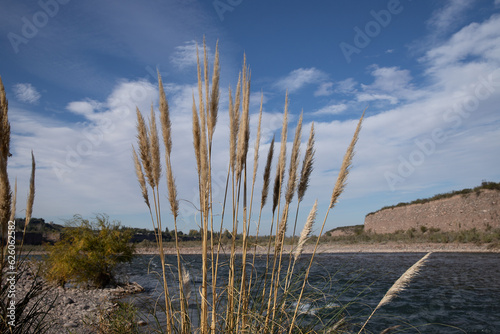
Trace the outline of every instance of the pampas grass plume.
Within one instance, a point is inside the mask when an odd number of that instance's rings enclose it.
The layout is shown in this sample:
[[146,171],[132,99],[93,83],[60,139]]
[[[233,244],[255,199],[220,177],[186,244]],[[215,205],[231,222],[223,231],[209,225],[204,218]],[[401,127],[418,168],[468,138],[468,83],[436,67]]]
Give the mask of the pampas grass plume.
[[135,150],[135,148],[133,148],[133,156],[135,169],[138,181],[140,185],[141,191],[146,204],[147,204],[148,208],[150,208],[150,205],[148,193],[146,182],[142,167],[137,154]]
[[280,153],[277,168],[275,179],[273,194],[273,210],[272,208],[273,214],[276,209],[280,195],[281,191],[281,187],[283,175],[285,169],[286,161],[286,145],[287,137],[288,115],[288,90],[286,93],[283,121],[281,137],[281,142]]
[[10,217],[9,221],[14,221],[16,212],[17,193],[17,176],[15,179],[14,190],[14,192],[12,198],[12,203]]
[[362,332],[366,325],[372,317],[377,310],[384,305],[388,304],[391,301],[401,292],[403,291],[410,282],[418,273],[422,266],[424,265],[428,258],[431,254],[433,253],[429,252],[406,271],[392,286],[387,292],[365,322],[358,333],[359,334]]
[[267,157],[266,165],[264,170],[263,181],[263,185],[261,201],[261,208],[263,208],[266,202],[268,194],[270,178],[270,172],[272,161],[273,156],[274,148],[275,137],[273,136]]
[[337,180],[333,190],[331,199],[330,204],[330,208],[333,208],[338,200],[341,194],[344,190],[346,186],[347,179],[354,154],[354,148],[357,142],[361,128],[362,122],[364,118],[365,110],[363,113],[359,121],[352,139],[350,144],[345,154]]
[[154,182],[158,186],[161,175],[160,149],[159,144],[159,139],[156,124],[156,118],[153,107],[153,104],[151,104],[150,125],[149,133],[151,158],[152,167]]
[[141,113],[138,108],[136,108],[137,120],[137,126],[139,149],[139,155],[142,161],[142,162],[147,180],[151,187],[151,188],[155,188],[155,182],[151,158],[150,145],[149,138],[147,130],[144,119]]
[[287,187],[285,193],[285,197],[286,203],[291,203],[295,190],[297,182],[297,172],[299,160],[298,161],[299,155],[300,143],[301,133],[302,127],[303,113],[301,113],[296,129],[295,135],[292,147],[289,170],[289,177]]
[[311,125],[311,128],[307,146],[302,166],[300,179],[298,187],[298,201],[301,202],[309,184],[309,178],[312,172],[313,168],[314,152],[315,154],[314,145],[314,121]]
[[300,236],[297,246],[294,252],[294,261],[297,261],[298,257],[302,254],[305,243],[306,243],[310,236],[314,222],[315,222],[317,211],[317,200],[316,200],[309,214],[303,229]]
[[28,196],[27,201],[26,214],[25,229],[28,224],[29,224],[32,214],[33,207],[35,194],[35,173],[36,165],[34,156],[33,151],[31,152],[32,158],[32,169],[30,178],[30,182]]

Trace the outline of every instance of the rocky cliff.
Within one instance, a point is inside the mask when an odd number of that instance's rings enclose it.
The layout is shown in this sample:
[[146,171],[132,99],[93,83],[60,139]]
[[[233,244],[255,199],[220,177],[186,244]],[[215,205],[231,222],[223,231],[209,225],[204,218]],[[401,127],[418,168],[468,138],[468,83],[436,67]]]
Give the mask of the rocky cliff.
[[374,233],[392,233],[399,230],[407,230],[413,228],[417,229],[424,225],[427,228],[437,228],[444,232],[473,229],[484,230],[491,228],[500,228],[500,190],[494,190],[484,189],[479,191],[463,194],[455,195],[449,198],[444,198],[427,202],[423,204],[412,204],[384,209],[366,216],[365,221],[365,231],[370,231]]

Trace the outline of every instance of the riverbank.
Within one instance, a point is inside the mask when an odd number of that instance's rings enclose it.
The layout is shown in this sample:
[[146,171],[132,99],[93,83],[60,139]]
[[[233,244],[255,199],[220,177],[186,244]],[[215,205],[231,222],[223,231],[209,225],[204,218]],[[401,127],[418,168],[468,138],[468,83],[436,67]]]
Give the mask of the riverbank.
[[[500,244],[494,247],[490,244],[458,243],[437,243],[421,242],[409,243],[394,241],[388,241],[381,243],[370,242],[366,243],[347,243],[333,242],[319,243],[317,251],[318,254],[325,253],[371,253],[428,252],[477,252],[500,253]],[[201,254],[201,244],[190,242],[187,244],[180,243],[180,254]],[[150,247],[136,247],[136,253],[141,255],[158,254],[158,249],[155,245]],[[28,251],[30,255],[45,255],[47,251],[38,249],[34,247]],[[174,247],[167,244],[164,248],[165,254],[172,255],[176,255],[176,251]],[[314,249],[314,244],[306,244],[304,248],[303,254],[311,254]],[[267,254],[267,246],[261,245],[257,245],[256,254]],[[220,254],[230,254],[230,244],[221,248]],[[236,246],[236,254],[242,254],[242,247]],[[290,246],[285,244],[284,249],[285,253],[290,251]],[[249,253],[253,254],[255,248],[249,247]]]
[[[484,244],[478,245],[470,243],[413,243],[388,242],[384,243],[357,243],[353,244],[341,243],[323,243],[318,246],[317,254],[328,253],[373,253],[426,252],[481,252],[500,253],[500,248],[496,247],[492,247],[488,244]],[[186,246],[180,245],[180,254],[201,254],[201,246],[194,245]],[[135,253],[144,255],[151,254],[157,254],[158,250],[155,246],[148,248],[137,248]],[[310,244],[304,247],[303,254],[311,254],[314,250],[314,245]],[[267,246],[257,246],[257,254],[267,254]],[[175,248],[165,248],[165,254],[176,255]],[[229,254],[231,247],[226,247],[221,250],[221,254]],[[242,254],[242,248],[237,246],[236,253]],[[285,253],[290,251],[290,246],[286,245],[284,248]],[[253,254],[253,247],[249,252]]]
[[95,326],[98,324],[100,316],[114,309],[118,305],[115,301],[124,296],[144,291],[142,287],[136,283],[130,283],[122,284],[118,286],[101,289],[69,287],[64,288],[60,287],[56,287],[45,282],[43,278],[36,274],[38,272],[36,261],[23,264],[30,266],[22,270],[22,275],[16,283],[16,303],[22,301],[25,295],[29,293],[34,281],[41,283],[42,291],[37,297],[30,299],[29,306],[38,303],[35,310],[46,314],[46,321],[49,325],[49,329],[48,333],[55,334],[88,334],[95,333]]

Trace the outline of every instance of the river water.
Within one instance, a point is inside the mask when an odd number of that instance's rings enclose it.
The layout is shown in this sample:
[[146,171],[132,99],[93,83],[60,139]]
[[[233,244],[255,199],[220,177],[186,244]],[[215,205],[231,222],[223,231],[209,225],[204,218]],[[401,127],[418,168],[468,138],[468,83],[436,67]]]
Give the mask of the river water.
[[[391,326],[400,325],[397,333],[500,333],[500,254],[488,253],[433,253],[419,273],[401,293],[392,301],[378,310],[366,327],[369,332],[378,333]],[[314,318],[328,317],[338,313],[333,311],[320,313],[319,309],[340,309],[354,330],[360,326],[392,285],[406,270],[422,257],[425,253],[342,253],[340,254],[320,254],[316,255],[309,281],[308,289],[317,295],[301,304],[302,315]],[[161,265],[158,256],[146,255],[138,255],[131,263],[119,269],[131,281],[135,281],[145,288],[145,292],[130,299],[139,305],[145,300],[154,300],[162,294],[158,276],[155,272],[161,272]],[[196,312],[198,290],[201,284],[201,255],[183,255],[184,266],[190,272],[192,293],[190,300],[190,313]],[[169,275],[169,285],[175,295],[176,256],[166,256],[169,269],[175,274]],[[257,259],[256,267],[257,273],[262,273],[266,262],[265,256]],[[308,256],[304,254],[295,271],[301,273],[308,260]],[[221,277],[227,277],[227,266],[221,266],[220,271]],[[329,319],[322,319],[325,323]]]

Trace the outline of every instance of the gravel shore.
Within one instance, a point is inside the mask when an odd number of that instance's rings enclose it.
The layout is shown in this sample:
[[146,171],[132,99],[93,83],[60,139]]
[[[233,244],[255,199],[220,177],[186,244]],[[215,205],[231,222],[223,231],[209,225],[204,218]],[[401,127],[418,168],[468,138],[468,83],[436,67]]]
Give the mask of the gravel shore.
[[[36,279],[43,283],[42,301],[37,308],[47,312],[47,320],[50,325],[48,333],[53,334],[86,334],[95,333],[95,329],[91,325],[95,323],[99,314],[112,310],[117,305],[114,301],[123,296],[144,291],[137,283],[129,283],[102,289],[91,288],[87,289],[72,287],[55,287],[46,283],[39,275]],[[31,269],[23,270],[23,274],[20,279],[16,282],[16,302],[18,303],[22,300],[29,290],[36,276],[34,268],[37,264],[29,263]]]

